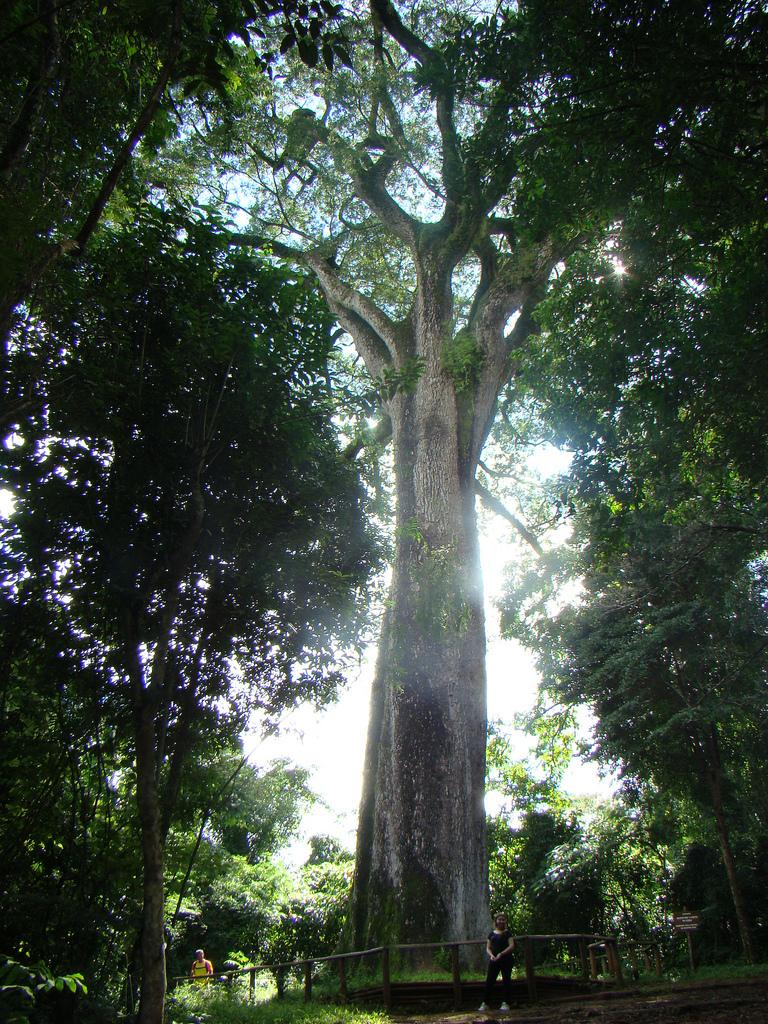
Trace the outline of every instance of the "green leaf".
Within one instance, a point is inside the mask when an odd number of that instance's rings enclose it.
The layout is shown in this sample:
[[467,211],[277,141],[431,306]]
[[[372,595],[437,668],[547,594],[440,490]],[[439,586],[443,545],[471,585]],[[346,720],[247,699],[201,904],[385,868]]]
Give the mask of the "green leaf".
[[350,69],[354,69],[353,61],[346,48],[340,44],[337,43],[333,44],[334,52],[343,65]]
[[307,38],[299,39],[298,46],[298,52],[303,63],[310,67],[315,67],[318,61],[319,54],[317,45]]
[[24,985],[0,985],[0,992],[4,992],[18,994],[24,998],[34,1000],[34,993],[32,989]]

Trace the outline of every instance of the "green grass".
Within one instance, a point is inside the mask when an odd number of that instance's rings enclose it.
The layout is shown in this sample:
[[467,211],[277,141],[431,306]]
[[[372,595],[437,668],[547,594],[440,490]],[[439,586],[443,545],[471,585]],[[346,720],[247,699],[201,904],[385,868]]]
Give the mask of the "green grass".
[[[211,986],[202,990],[190,985],[179,986],[168,1000],[168,1024],[392,1024],[392,1018],[384,1011],[337,1005],[332,1001],[338,994],[337,978],[327,977],[313,983],[313,1001],[305,1004],[301,987],[289,987],[283,1000],[276,999],[273,984],[267,982],[257,985],[255,1003],[249,1003],[247,983],[231,989],[221,986]],[[625,983],[643,986],[671,985],[680,982],[736,979],[768,975],[768,962],[749,966],[740,962],[700,967],[695,973],[681,968],[660,978],[645,973],[639,982],[632,982],[625,975]],[[447,974],[436,969],[427,971],[398,972],[398,980],[447,980]],[[380,974],[361,972],[349,980],[351,988],[380,983]]]
[[171,1024],[391,1024],[391,1018],[382,1012],[317,1002],[305,1004],[301,993],[289,991],[283,1000],[272,999],[266,1002],[250,1004],[236,990],[232,993],[221,986],[198,990],[190,986],[184,986],[175,991],[168,1007],[168,1019]]
[[723,980],[762,976],[768,974],[768,963],[761,963],[749,965],[741,962],[735,962],[712,965],[701,965],[693,974],[687,966],[679,966],[669,973],[665,972],[665,976],[671,980],[697,981],[712,980]]

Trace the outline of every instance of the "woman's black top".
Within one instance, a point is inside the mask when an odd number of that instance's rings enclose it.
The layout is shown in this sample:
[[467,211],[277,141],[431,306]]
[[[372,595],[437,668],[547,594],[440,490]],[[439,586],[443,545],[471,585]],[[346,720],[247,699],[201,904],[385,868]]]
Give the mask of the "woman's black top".
[[507,949],[510,943],[511,935],[510,930],[506,930],[500,934],[495,931],[491,931],[488,936],[488,941],[490,944],[493,955],[497,956],[506,949]]

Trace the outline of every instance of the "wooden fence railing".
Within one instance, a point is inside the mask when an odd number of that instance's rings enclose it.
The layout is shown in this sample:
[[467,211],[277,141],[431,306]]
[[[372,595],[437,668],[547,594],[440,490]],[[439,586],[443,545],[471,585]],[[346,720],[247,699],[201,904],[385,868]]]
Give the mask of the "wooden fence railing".
[[[628,962],[633,979],[639,978],[641,957],[647,972],[654,971],[659,978],[663,973],[663,960],[661,948],[657,942],[623,942],[622,949],[625,960]],[[620,958],[618,954],[618,947],[615,943],[610,947],[600,940],[589,945],[590,967],[590,976],[594,981],[598,976],[598,963],[602,962],[604,973],[610,973],[619,980],[623,980]]]
[[[392,1004],[391,958],[393,953],[410,951],[447,950],[450,958],[453,1005],[458,1009],[462,1004],[461,948],[467,946],[485,946],[485,940],[470,939],[461,941],[383,946],[360,951],[279,963],[261,963],[217,974],[214,980],[232,983],[236,977],[249,976],[249,998],[255,998],[257,973],[269,971],[276,978],[279,998],[284,995],[284,978],[289,971],[301,970],[303,974],[304,1001],[311,1001],[314,968],[320,964],[335,964],[338,972],[340,1001],[345,1003],[349,999],[347,967],[350,961],[376,957],[380,960],[382,1004],[388,1009]],[[541,943],[563,942],[577,947],[579,972],[584,980],[597,980],[601,964],[618,985],[624,980],[616,937],[581,934],[564,934],[550,935],[532,934],[515,936],[518,947],[522,947],[527,991],[531,1001],[536,999],[537,984],[535,964],[535,947]],[[648,950],[655,949],[657,974],[662,972],[658,947],[640,947],[645,950],[646,964],[651,965]],[[177,977],[170,980],[176,984],[190,981],[189,977]],[[630,962],[636,967],[636,959]]]

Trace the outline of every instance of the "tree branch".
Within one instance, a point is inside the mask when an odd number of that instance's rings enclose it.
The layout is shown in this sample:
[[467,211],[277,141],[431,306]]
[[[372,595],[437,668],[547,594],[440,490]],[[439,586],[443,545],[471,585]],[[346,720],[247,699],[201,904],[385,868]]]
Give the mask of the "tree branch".
[[269,237],[251,233],[231,233],[228,237],[231,244],[241,244],[263,249],[271,249],[274,254],[297,265],[306,267],[314,273],[325,295],[332,313],[336,316],[344,330],[352,336],[370,374],[374,377],[380,377],[395,361],[401,348],[400,333],[397,325],[367,297],[342,281],[328,257],[320,250],[300,250]]
[[361,160],[352,176],[357,194],[388,229],[413,250],[416,248],[419,223],[407,213],[390,195],[386,189],[386,178],[399,158],[391,145],[375,163],[366,154],[367,168]]
[[428,45],[404,25],[390,0],[371,0],[371,10],[374,20],[378,19],[387,31],[409,55],[424,65],[435,59],[435,53]]
[[182,12],[181,0],[176,0],[170,37],[171,44],[167,55],[151,93],[132,130],[122,147],[76,237],[77,244],[80,250],[87,244],[115,188],[136,147],[154,118],[164,91],[171,77],[181,50],[182,42],[181,34]]
[[492,216],[488,218],[488,233],[491,235],[499,234],[504,236],[511,248],[514,244],[514,240],[517,236],[518,226],[514,219],[496,216]]
[[442,175],[447,201],[446,216],[451,223],[445,225],[452,228],[455,215],[455,205],[465,193],[465,174],[454,121],[454,90],[447,85],[449,77],[440,55],[414,33],[404,25],[390,0],[371,0],[372,16],[407,53],[422,65],[432,64],[440,67],[439,86],[435,91],[436,117],[442,145]]
[[337,303],[326,293],[326,297],[331,311],[337,319],[345,332],[351,336],[370,376],[375,379],[381,378],[387,370],[392,367],[393,359],[379,335],[362,319],[351,310]]
[[88,243],[136,147],[154,118],[164,92],[172,74],[181,49],[181,23],[182,7],[181,0],[177,0],[171,32],[171,45],[149,98],[117,156],[86,216],[76,237],[63,240],[51,245],[25,276],[14,284],[3,298],[0,308],[0,341],[5,345],[12,329],[14,310],[25,299],[62,255],[81,252]]
[[539,557],[543,557],[544,552],[535,535],[512,513],[506,507],[501,501],[486,488],[480,481],[475,479],[475,492],[480,498],[486,507],[508,521],[520,535],[531,547]]
[[[379,373],[397,358],[401,346],[398,326],[370,299],[362,293],[343,282],[328,259],[317,253],[309,253],[305,262],[315,273],[328,300],[334,304],[334,311],[338,308],[348,311],[368,326],[382,342],[376,357],[376,361],[383,361]],[[386,350],[387,358],[383,360],[384,352],[382,348]],[[361,352],[367,363],[369,358]]]
[[384,412],[376,425],[372,430],[362,431],[342,450],[342,459],[352,462],[364,448],[372,444],[384,444],[392,437],[392,422],[390,416]]
[[436,98],[436,116],[442,144],[442,176],[448,203],[446,214],[467,193],[464,163],[461,154],[454,119],[454,100],[453,91],[439,92]]
[[240,759],[236,768],[220,788],[216,795],[210,800],[204,811],[194,847],[189,860],[180,888],[176,906],[171,922],[171,928],[178,918],[194,864],[203,838],[208,821],[212,812],[223,798],[238,775],[247,762],[247,754]]
[[0,47],[17,35],[23,33],[29,28],[37,24],[44,19],[50,14],[54,15],[64,8],[78,4],[83,2],[83,0],[63,0],[63,1],[48,8],[40,12],[36,16],[17,26],[10,32],[0,38]]
[[227,236],[228,245],[240,245],[262,250],[269,250],[281,258],[299,265],[306,266],[307,251],[295,248],[267,235],[262,235],[250,232],[245,233],[239,232],[230,232]]

